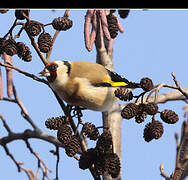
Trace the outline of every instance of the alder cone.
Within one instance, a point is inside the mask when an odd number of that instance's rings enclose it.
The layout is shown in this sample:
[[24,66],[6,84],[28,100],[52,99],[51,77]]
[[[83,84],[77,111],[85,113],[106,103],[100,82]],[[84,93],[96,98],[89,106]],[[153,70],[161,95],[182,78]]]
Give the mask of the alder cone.
[[16,44],[17,48],[17,53],[18,57],[27,62],[30,62],[32,59],[31,53],[29,47],[25,45],[25,44],[21,42],[17,42]]
[[39,35],[38,41],[38,45],[41,52],[45,53],[49,52],[49,51],[51,48],[53,43],[52,42],[52,38],[50,34],[48,33],[44,33],[46,32],[42,33]]
[[14,39],[10,38],[11,39],[6,40],[4,43],[3,51],[8,55],[12,56],[16,54],[17,53],[17,49],[16,42]]
[[163,110],[160,114],[161,119],[165,122],[169,124],[173,124],[177,122],[179,119],[178,115],[174,112],[175,111],[164,109],[166,110]]
[[73,23],[72,24],[72,20],[68,19],[68,17],[57,17],[59,18],[55,18],[52,22],[52,25],[55,30],[62,31],[60,30],[65,31],[71,28]]
[[147,92],[148,91],[149,91],[154,88],[154,87],[153,83],[151,79],[147,77],[144,77],[146,78],[142,78],[140,81],[140,84],[142,89]]
[[126,119],[130,119],[137,115],[138,110],[138,106],[134,103],[130,103],[126,105],[121,112],[121,116]]
[[30,36],[38,36],[36,35],[40,34],[41,30],[41,23],[33,20],[28,21],[25,25],[25,28],[27,32]]
[[66,144],[65,149],[66,154],[70,157],[73,157],[78,151],[80,147],[80,143],[78,139],[75,135],[73,135],[70,141],[68,141],[70,142]]

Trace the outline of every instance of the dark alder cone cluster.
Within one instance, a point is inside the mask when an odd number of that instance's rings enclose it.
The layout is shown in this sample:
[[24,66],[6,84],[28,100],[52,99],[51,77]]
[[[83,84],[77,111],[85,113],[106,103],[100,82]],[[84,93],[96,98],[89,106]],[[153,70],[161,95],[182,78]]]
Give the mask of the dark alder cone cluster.
[[17,54],[19,58],[27,62],[30,62],[32,58],[31,53],[29,47],[25,45],[25,44],[21,42],[17,42],[12,38],[11,37],[7,40],[3,38],[0,38],[0,54],[4,54],[2,53],[4,52],[8,55],[12,56],[16,54]]
[[60,30],[65,31],[71,28],[72,26],[72,22],[73,24],[72,20],[71,20],[66,16],[64,17],[60,17],[56,18],[52,21],[52,25],[55,30],[62,31]]
[[65,148],[65,150],[66,154],[70,157],[74,156],[79,150],[80,148],[80,143],[76,136],[74,135],[73,135],[71,127],[69,126],[69,122],[67,117],[63,116],[58,116],[60,117],[53,118],[55,117],[47,119],[45,122],[46,127],[52,130],[57,130],[57,139],[62,143]]
[[[137,96],[133,96],[133,95],[132,91],[129,90],[125,88],[117,88],[114,93],[116,97],[123,101],[129,101],[133,99],[134,97],[138,97]],[[131,83],[134,84],[137,88],[141,88],[146,92],[147,92],[153,89],[154,87],[153,83],[151,79],[147,77],[145,77],[141,79],[140,82],[141,83]]]
[[166,110],[163,110],[160,114],[161,119],[165,122],[169,124],[173,124],[177,122],[179,119],[178,115],[174,112],[175,111],[164,109]]
[[46,127],[52,130],[58,130],[58,127],[59,129],[62,125],[67,124],[68,124],[68,121],[66,117],[64,116],[60,116],[55,118],[54,117],[47,119],[45,122]]
[[93,164],[97,173],[97,174],[101,175],[106,172],[106,173],[110,174],[112,178],[117,178],[120,172],[120,160],[117,154],[115,153],[113,153],[112,136],[109,130],[105,131],[99,136],[99,137],[95,148],[91,148],[81,154],[79,162],[79,167],[84,170],[90,168]]
[[138,105],[137,105],[134,103],[128,103],[123,109],[121,112],[121,116],[125,119],[130,119],[137,115],[138,109]]
[[52,44],[52,38],[50,34],[48,33],[43,32],[43,33],[40,34],[38,40],[38,46],[41,52],[45,53],[49,52],[50,48],[51,50]]
[[29,47],[27,46],[22,42],[18,42],[16,43],[17,49],[17,54],[19,58],[27,62],[30,62],[32,59],[31,53]]
[[72,157],[79,151],[80,147],[80,143],[76,135],[73,135],[69,142],[65,145],[65,150],[66,154],[70,157]]
[[130,103],[125,106],[122,111],[121,114],[124,119],[130,119],[134,117],[135,117],[135,121],[138,123],[143,123],[148,114],[149,115],[152,116],[152,122],[147,123],[144,130],[144,140],[147,142],[149,142],[154,139],[159,139],[162,135],[164,130],[163,128],[163,124],[160,122],[155,120],[155,115],[158,113],[160,113],[160,118],[165,122],[169,124],[173,124],[177,122],[179,120],[178,116],[174,111],[170,110],[164,110],[161,112],[158,111],[158,106],[157,104],[153,102],[150,102],[146,104],[142,103],[138,104],[138,105],[134,103]]
[[153,102],[150,102],[144,105],[144,111],[149,115],[156,115],[154,114],[158,113],[158,105],[157,104]]
[[68,125],[64,124],[62,125],[58,128],[57,137],[60,142],[65,146],[66,145],[71,141],[72,137],[72,131],[70,127]]
[[110,14],[106,16],[108,25],[108,29],[110,33],[111,38],[115,39],[114,38],[118,35],[118,26],[116,17],[111,13]]
[[87,122],[83,125],[82,132],[82,133],[86,135],[86,136],[90,138],[90,140],[97,140],[99,136],[99,132],[95,125],[89,122]]
[[118,15],[119,13],[120,17],[124,19],[127,18],[128,14],[129,15],[130,10],[118,10]]
[[[105,129],[103,133],[101,135],[99,132],[97,127],[93,124],[89,122],[87,122],[81,125],[83,125],[81,132],[81,134],[85,134],[84,135],[91,140],[96,140],[96,146],[93,148],[89,148],[88,150],[81,153],[79,161],[79,168],[84,170],[89,168],[94,165],[97,175],[101,175],[106,172],[106,173],[110,174],[112,178],[117,178],[120,172],[120,160],[118,156],[118,155],[113,152],[113,146],[112,135],[110,131]],[[63,116],[58,116],[60,117],[46,119],[45,123],[46,127],[52,130],[57,130],[57,138],[62,144],[65,148],[65,152],[67,156],[71,157],[75,156],[78,152],[79,151],[80,153],[81,149],[80,142],[77,135],[73,135],[71,127],[69,126],[69,122],[67,117]]]
[[16,42],[14,39],[10,38],[4,42],[3,51],[4,52],[9,55],[12,56],[16,54],[17,53],[17,49]]
[[29,20],[31,21],[27,21],[27,23],[25,25],[25,29],[30,36],[36,36],[40,34],[41,30],[41,23],[33,20]]
[[138,105],[138,111],[136,115],[135,116],[135,120],[137,123],[141,123],[145,121],[144,120],[147,116],[147,114],[145,110],[145,104],[141,103]]
[[147,77],[143,78],[142,78],[140,82],[141,87],[144,91],[148,92],[146,91],[149,91],[154,88],[154,87],[153,83],[151,79]]
[[120,88],[116,89],[114,93],[116,97],[123,101],[129,101],[133,99],[133,95],[132,91],[127,90],[129,89],[123,88]]
[[149,142],[153,139],[158,139],[162,136],[163,132],[164,132],[162,123],[159,121],[153,120],[155,121],[150,122],[147,124],[146,125],[144,131],[144,140],[147,142]]
[[15,10],[15,17],[20,20],[23,20],[27,18],[28,17],[29,17],[30,10]]

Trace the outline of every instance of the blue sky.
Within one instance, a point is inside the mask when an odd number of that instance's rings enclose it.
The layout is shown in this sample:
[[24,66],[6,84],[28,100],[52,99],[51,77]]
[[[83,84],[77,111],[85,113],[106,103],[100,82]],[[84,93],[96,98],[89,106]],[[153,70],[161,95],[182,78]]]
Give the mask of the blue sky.
[[[142,77],[149,77],[153,80],[154,84],[163,83],[174,84],[171,76],[171,72],[175,72],[177,79],[182,87],[188,87],[188,82],[186,74],[187,70],[188,52],[188,10],[159,10],[131,10],[129,16],[125,19],[119,19],[125,30],[124,34],[119,33],[114,43],[114,70],[123,76],[133,81],[139,82]],[[148,117],[143,124],[139,124],[135,123],[134,119],[122,121],[122,179],[162,180],[159,169],[160,163],[164,163],[165,167],[165,171],[169,176],[175,167],[175,161],[176,145],[174,137],[175,132],[181,133],[181,125],[184,119],[182,107],[186,104],[183,102],[177,101],[159,105],[159,110],[167,109],[171,109],[177,112],[180,120],[174,125],[168,125],[164,123],[164,135],[158,140],[154,140],[150,143],[146,143],[143,138],[143,130],[146,123],[150,121]],[[47,118],[62,115],[62,111],[52,93],[50,89],[44,85],[34,81],[14,71],[14,82],[19,96],[33,119],[42,130],[52,135],[56,136],[56,132],[46,128],[44,123]],[[59,59],[68,60],[82,60],[95,62],[96,56],[95,46],[92,52],[88,52],[85,47],[83,33],[85,10],[71,10],[70,18],[73,22],[73,26],[70,30],[60,33],[55,43],[51,57],[51,61]],[[64,150],[60,149],[60,156],[59,175],[60,179],[92,179],[88,170],[84,171],[78,168],[78,164],[76,160],[66,156]],[[14,104],[0,101],[0,112],[6,119],[13,131],[20,132],[30,127],[20,115],[20,109]],[[13,61],[15,65],[24,70],[37,75],[43,67],[43,65],[31,45],[24,31],[18,41],[22,41],[28,45],[32,51],[32,62],[27,63],[20,60],[17,55],[13,56]],[[23,141],[15,141],[8,144],[10,152],[14,154],[17,160],[24,161],[24,167],[33,168],[35,173],[37,169],[37,160],[28,152]],[[39,140],[33,139],[28,141],[30,141],[33,148],[47,164],[54,173],[48,174],[52,179],[55,178],[55,168],[56,158],[48,152],[55,147]],[[18,180],[27,178],[24,172],[18,173],[15,164],[6,156],[2,147],[0,148],[1,158],[1,177],[8,179],[13,179]],[[63,16],[64,10],[59,9],[55,12],[48,10],[31,10],[30,17],[45,24],[50,22],[56,17]],[[5,14],[0,14],[1,29],[0,34],[0,38],[4,35],[10,27],[14,20],[14,10],[10,10]],[[98,125],[102,124],[100,112],[85,111],[83,121],[89,121]],[[7,135],[0,121],[0,137]],[[51,27],[47,27],[46,31],[52,34],[55,32]],[[4,91],[6,91],[5,80],[5,72],[2,68],[4,84]],[[170,89],[164,89],[160,93],[171,91]],[[19,29],[15,28],[15,32]],[[91,148],[93,144],[89,144]]]

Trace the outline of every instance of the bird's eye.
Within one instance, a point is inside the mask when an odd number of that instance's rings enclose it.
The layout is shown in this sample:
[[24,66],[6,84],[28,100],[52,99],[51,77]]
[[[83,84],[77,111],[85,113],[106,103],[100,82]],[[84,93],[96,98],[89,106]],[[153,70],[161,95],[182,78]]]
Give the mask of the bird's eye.
[[47,69],[51,72],[57,71],[56,70],[58,66],[57,64],[53,64],[47,67]]

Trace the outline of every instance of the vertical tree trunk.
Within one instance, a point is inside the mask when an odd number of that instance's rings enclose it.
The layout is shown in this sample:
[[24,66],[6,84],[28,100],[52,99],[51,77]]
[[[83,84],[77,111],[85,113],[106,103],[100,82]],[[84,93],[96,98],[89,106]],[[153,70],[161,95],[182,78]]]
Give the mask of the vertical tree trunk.
[[[109,127],[112,134],[113,141],[113,145],[114,153],[116,153],[119,157],[121,162],[121,124],[122,118],[120,112],[120,104],[119,106],[118,102],[114,102],[113,106],[112,106],[111,110],[102,113],[103,121],[103,126],[108,127]],[[107,53],[108,41],[104,40],[104,38],[103,37],[103,42],[101,43],[101,47],[96,46],[97,52],[96,62],[101,64],[105,67],[111,70],[113,70],[113,60],[112,51],[111,53]],[[104,174],[103,177],[104,180],[112,180],[113,178],[107,174]],[[121,172],[118,178],[115,179],[117,180],[121,180]]]

